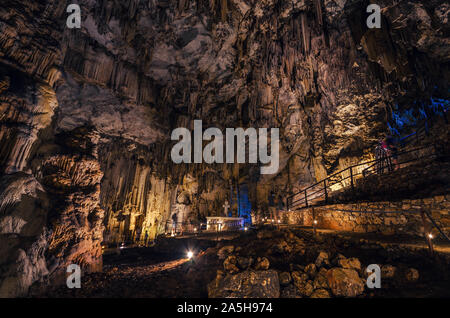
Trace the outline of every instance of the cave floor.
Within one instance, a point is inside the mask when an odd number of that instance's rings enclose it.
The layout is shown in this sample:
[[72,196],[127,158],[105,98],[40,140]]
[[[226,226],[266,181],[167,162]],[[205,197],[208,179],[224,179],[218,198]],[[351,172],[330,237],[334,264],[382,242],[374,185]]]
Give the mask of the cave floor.
[[[381,235],[373,233],[358,233],[346,231],[340,231],[325,229],[316,229],[317,235],[325,235],[338,236],[353,241],[359,240],[362,243],[368,243],[379,244],[386,247],[392,246],[393,247],[402,247],[412,250],[421,251],[425,250],[428,251],[428,246],[424,238],[406,235]],[[440,238],[433,240],[433,247],[434,251],[443,254],[450,255],[450,242]],[[310,227],[296,227],[299,229],[313,233],[313,229]]]
[[[425,244],[418,239],[398,236],[384,237],[378,235],[360,234],[322,230],[318,230],[319,235],[314,236],[311,228],[281,229],[269,228],[274,234],[266,238],[257,237],[255,230],[221,237],[215,236],[204,236],[162,239],[155,246],[148,248],[127,248],[104,254],[104,268],[102,273],[90,273],[82,276],[82,289],[69,289],[64,286],[49,288],[43,293],[29,295],[33,297],[82,297],[143,298],[202,298],[208,296],[207,286],[215,277],[218,269],[223,269],[222,261],[218,256],[218,251],[224,246],[232,245],[239,248],[239,254],[255,257],[267,257],[270,261],[270,268],[279,271],[292,271],[293,264],[304,266],[314,261],[319,251],[325,251],[331,255],[342,254],[346,257],[357,257],[364,267],[370,264],[392,264],[402,272],[412,267],[420,271],[420,280],[413,282],[407,282],[403,279],[395,281],[383,282],[383,288],[378,290],[367,290],[361,297],[450,297],[450,278],[447,272],[450,264],[450,245],[440,243],[435,245],[436,254],[434,258],[429,256]],[[284,254],[279,251],[280,233],[291,232],[306,242],[306,250],[302,255]],[[186,258],[187,250],[194,250],[197,255],[192,261]]]

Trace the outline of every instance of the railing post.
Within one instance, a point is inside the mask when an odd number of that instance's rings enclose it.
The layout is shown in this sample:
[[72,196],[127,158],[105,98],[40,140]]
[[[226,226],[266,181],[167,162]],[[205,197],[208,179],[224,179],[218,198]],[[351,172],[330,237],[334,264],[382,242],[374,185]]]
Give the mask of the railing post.
[[312,207],[312,217],[313,233],[315,237],[316,235],[316,225],[317,221],[316,223],[315,212],[314,207]]
[[434,250],[432,242],[431,232],[431,230],[429,234],[427,230],[427,225],[424,211],[422,209],[421,214],[422,220],[424,232],[424,235],[426,239],[428,245],[430,256],[434,256]]
[[304,192],[305,194],[305,204],[307,208],[308,206],[307,196],[307,192],[306,188]]

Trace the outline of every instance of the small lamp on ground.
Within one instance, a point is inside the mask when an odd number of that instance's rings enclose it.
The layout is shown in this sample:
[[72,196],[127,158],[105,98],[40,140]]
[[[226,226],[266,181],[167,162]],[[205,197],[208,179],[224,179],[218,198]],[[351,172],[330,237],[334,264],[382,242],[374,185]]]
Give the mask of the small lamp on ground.
[[318,221],[314,219],[313,222],[313,232],[315,236],[316,234],[316,227],[318,223]]

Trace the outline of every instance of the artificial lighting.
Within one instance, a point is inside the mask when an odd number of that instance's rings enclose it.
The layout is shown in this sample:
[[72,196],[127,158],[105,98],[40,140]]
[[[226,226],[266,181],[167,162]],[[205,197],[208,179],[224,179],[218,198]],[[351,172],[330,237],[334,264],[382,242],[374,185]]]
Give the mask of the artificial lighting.
[[244,231],[247,231],[249,229],[246,227],[244,227]]
[[431,233],[429,233],[428,236],[430,239],[433,239],[433,234]]
[[281,220],[278,220],[278,223],[281,223]]
[[315,220],[313,222],[316,226],[318,222],[319,221]]
[[192,259],[192,258],[194,255],[192,251],[188,251],[187,254],[188,259]]

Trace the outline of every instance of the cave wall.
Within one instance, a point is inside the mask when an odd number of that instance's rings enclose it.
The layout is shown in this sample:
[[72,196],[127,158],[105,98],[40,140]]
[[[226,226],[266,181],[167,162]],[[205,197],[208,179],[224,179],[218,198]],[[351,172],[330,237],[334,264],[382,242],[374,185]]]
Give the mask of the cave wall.
[[438,230],[432,226],[430,220],[426,217],[425,229],[421,214],[416,211],[424,210],[429,212],[434,221],[447,236],[450,232],[450,218],[449,216],[450,198],[447,194],[419,199],[409,199],[388,201],[368,202],[362,202],[350,204],[337,204],[314,208],[309,208],[299,211],[291,211],[283,215],[283,223],[307,226],[312,226],[315,219],[317,222],[317,228],[322,229],[330,229],[361,233],[378,233],[386,235],[393,235],[404,234],[418,236],[422,236],[426,233],[431,233],[435,237],[439,236]]
[[[6,0],[0,8],[0,166],[0,233],[2,237],[0,283],[0,295],[24,294],[33,282],[48,278],[55,280],[62,275],[68,263],[76,262],[88,270],[99,270],[101,266],[101,243],[105,232],[107,241],[120,241],[125,235],[138,242],[147,232],[151,239],[164,232],[164,225],[177,210],[189,220],[222,213],[224,200],[237,197],[240,184],[247,184],[252,210],[263,211],[267,206],[268,193],[273,189],[284,195],[349,165],[371,158],[372,146],[386,131],[392,107],[409,108],[415,102],[436,96],[448,99],[449,55],[448,23],[449,7],[445,1],[377,1],[383,8],[383,28],[370,31],[365,25],[367,1],[361,0],[225,0],[77,1],[82,9],[82,29],[65,28],[67,1],[33,1]],[[203,127],[280,127],[280,170],[276,175],[260,176],[257,165],[206,164],[176,165],[170,161],[170,131],[178,127],[193,128],[194,119],[203,119]]]

